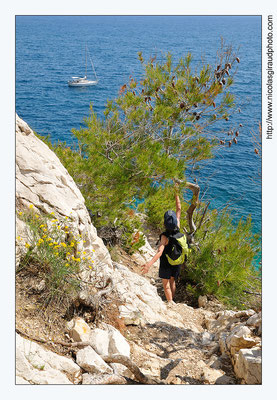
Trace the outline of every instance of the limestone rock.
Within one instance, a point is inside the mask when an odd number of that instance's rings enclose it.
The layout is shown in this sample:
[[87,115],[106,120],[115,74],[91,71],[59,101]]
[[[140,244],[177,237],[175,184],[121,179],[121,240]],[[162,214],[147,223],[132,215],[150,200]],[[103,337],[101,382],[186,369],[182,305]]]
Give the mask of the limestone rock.
[[110,356],[111,355],[120,354],[129,357],[130,355],[130,347],[128,343],[121,333],[118,331],[114,331],[109,334],[109,346],[108,351]]
[[262,321],[261,312],[260,312],[253,315],[247,320],[246,325],[251,326],[255,326],[253,327],[257,328],[257,334],[260,335],[261,335],[262,331]]
[[[77,318],[73,320],[74,324],[70,330],[69,333],[73,340],[77,342],[84,342],[89,341],[90,337],[90,328],[88,325],[82,318],[78,317]],[[69,323],[68,326],[70,326]]]
[[118,309],[120,313],[121,318],[124,318],[124,323],[126,326],[131,325],[135,325],[137,326],[142,325],[142,327],[145,323],[144,319],[142,318],[142,314],[131,306],[132,305],[122,305],[118,307]]
[[30,384],[30,382],[29,382],[23,378],[18,376],[16,376],[16,385],[21,384],[21,385]]
[[81,371],[78,365],[68,358],[57,354],[45,349],[36,343],[23,338],[17,334],[16,337],[16,375],[22,385],[22,379],[33,384],[67,384],[78,383],[81,378]]
[[[145,244],[136,252],[130,257],[134,260],[134,261],[140,265],[142,265],[149,261],[155,254],[156,252],[151,246],[146,236],[144,235]],[[157,260],[152,266],[152,268],[156,268],[159,266],[159,262]]]
[[219,370],[210,368],[207,365],[204,369],[203,367],[202,379],[204,383],[209,384],[215,384],[216,382],[217,381],[224,376],[224,372]]
[[232,356],[236,353],[241,349],[254,347],[255,346],[259,343],[260,343],[260,339],[256,337],[251,337],[252,332],[249,328],[245,326],[241,326],[234,329],[231,333],[226,339],[226,344]]
[[241,349],[238,354],[236,358],[234,369],[235,372],[238,377],[243,380],[244,383],[249,384],[262,384],[262,373],[261,352],[261,348],[256,347],[249,349]]
[[198,299],[198,306],[204,308],[205,308],[205,307],[207,304],[208,303],[207,296],[199,296]]
[[108,331],[101,329],[97,328],[92,330],[89,337],[89,341],[92,347],[99,355],[106,356],[109,354],[109,344],[110,340]]
[[103,361],[101,357],[89,346],[86,346],[85,348],[78,350],[76,356],[76,363],[86,371],[92,373],[113,373],[113,371],[111,367]]
[[122,377],[115,374],[92,374],[86,373],[84,374],[83,375],[83,379],[82,384],[87,385],[95,384],[99,385],[108,384],[108,385],[113,384],[126,384],[126,379]]
[[154,353],[148,351],[134,343],[131,343],[131,349],[132,359],[138,360],[138,365],[143,373],[152,375],[157,377],[161,377],[160,375],[161,373],[161,369],[166,367],[172,360],[165,358],[160,357]]
[[[112,266],[112,262],[108,251],[103,242],[97,235],[96,230],[92,224],[82,195],[72,178],[52,150],[37,137],[23,120],[16,116],[16,200],[18,209],[23,210],[31,205],[37,213],[43,212],[49,214],[54,211],[56,219],[70,217],[70,227],[75,234],[81,234],[84,240],[80,245],[80,251],[85,250],[88,254],[92,254],[95,249],[96,261]],[[22,220],[17,226],[17,236],[20,236],[24,230]],[[17,254],[18,258],[20,257],[20,252],[24,248],[19,246]]]
[[211,333],[207,331],[205,331],[204,333],[203,331],[202,338],[202,342],[203,346],[206,346],[211,344],[214,338],[214,335]]

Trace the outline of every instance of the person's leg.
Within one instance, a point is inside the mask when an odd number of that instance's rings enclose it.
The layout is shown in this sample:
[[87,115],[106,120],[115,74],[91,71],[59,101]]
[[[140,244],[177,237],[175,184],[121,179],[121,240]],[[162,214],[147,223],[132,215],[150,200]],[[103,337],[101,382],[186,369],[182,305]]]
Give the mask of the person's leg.
[[175,277],[171,276],[169,283],[170,283],[170,287],[172,295],[172,299],[174,299],[175,294],[176,290],[176,286]]
[[170,284],[170,280],[168,279],[162,279],[164,291],[167,301],[171,301],[172,299],[172,294]]

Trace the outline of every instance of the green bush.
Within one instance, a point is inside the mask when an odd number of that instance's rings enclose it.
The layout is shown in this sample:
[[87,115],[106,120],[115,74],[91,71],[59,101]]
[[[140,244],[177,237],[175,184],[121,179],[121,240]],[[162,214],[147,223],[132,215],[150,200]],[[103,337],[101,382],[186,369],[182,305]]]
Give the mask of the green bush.
[[260,235],[252,235],[252,226],[250,217],[245,221],[241,219],[238,223],[234,223],[226,210],[220,213],[214,209],[208,216],[208,221],[202,225],[200,230],[197,233],[196,239],[199,244],[199,249],[193,248],[190,253],[185,267],[182,274],[184,283],[188,284],[187,288],[189,292],[195,296],[210,294],[214,295],[223,302],[232,306],[243,307],[246,291],[261,291],[260,272],[253,265],[253,261],[260,249]]

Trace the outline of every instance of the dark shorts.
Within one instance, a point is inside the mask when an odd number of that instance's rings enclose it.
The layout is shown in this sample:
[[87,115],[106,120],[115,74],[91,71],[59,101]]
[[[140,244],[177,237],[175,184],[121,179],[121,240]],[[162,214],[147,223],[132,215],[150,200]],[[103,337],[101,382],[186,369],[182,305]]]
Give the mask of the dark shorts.
[[160,265],[159,272],[159,277],[163,279],[169,279],[172,277],[174,277],[176,281],[180,273],[181,265],[174,266]]

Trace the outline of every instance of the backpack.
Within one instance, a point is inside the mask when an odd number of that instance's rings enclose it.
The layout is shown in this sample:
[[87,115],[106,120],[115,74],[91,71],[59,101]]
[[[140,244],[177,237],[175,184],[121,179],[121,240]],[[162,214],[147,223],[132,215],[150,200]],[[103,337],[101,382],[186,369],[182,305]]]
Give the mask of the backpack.
[[189,252],[189,248],[187,242],[186,236],[180,232],[178,231],[176,232],[168,234],[167,232],[162,233],[169,239],[169,242],[167,246],[167,250],[165,254],[170,265],[175,266],[173,265],[178,265],[183,264],[186,259],[186,257]]

